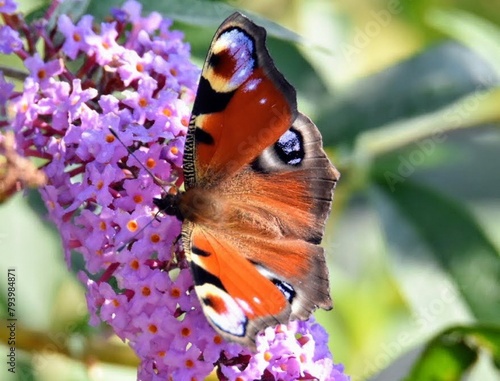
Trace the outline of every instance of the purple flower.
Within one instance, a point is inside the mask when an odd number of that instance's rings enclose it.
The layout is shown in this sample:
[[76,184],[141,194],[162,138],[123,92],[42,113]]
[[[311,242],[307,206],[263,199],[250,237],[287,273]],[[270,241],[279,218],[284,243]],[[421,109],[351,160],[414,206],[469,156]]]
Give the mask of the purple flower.
[[11,27],[5,25],[0,27],[0,53],[5,54],[10,54],[19,50],[23,49],[23,44],[18,32],[12,29]]
[[92,33],[84,36],[84,41],[89,47],[87,52],[94,55],[98,64],[102,66],[110,64],[114,61],[115,57],[119,56],[124,52],[124,48],[117,43],[118,33],[116,29],[116,22],[110,23],[101,23],[101,33],[99,34]]
[[71,266],[73,253],[78,253],[85,261],[85,271],[80,272],[79,279],[85,285],[91,324],[107,323],[120,338],[127,341],[141,360],[138,372],[138,380],[202,380],[216,367],[221,379],[291,380],[297,378],[347,381],[340,366],[332,364],[325,331],[313,320],[268,328],[257,337],[258,354],[236,344],[225,342],[207,322],[195,293],[189,266],[177,242],[182,224],[173,216],[159,216],[152,200],[166,191],[157,183],[180,185],[184,144],[197,82],[200,70],[191,63],[188,45],[182,41],[182,33],[170,30],[171,23],[156,12],[143,18],[139,2],[128,0],[110,22],[95,26],[91,16],[84,16],[75,23],[66,15],[60,15],[54,30],[43,31],[23,23],[20,29],[30,48],[43,39],[54,38],[45,58],[24,50],[19,33],[7,26],[0,27],[0,52],[20,55],[29,74],[20,93],[15,93],[0,73],[0,112],[9,107],[16,117],[7,124],[16,132],[17,146],[25,155],[43,158],[48,184],[40,190],[51,219],[60,230],[66,262]]
[[0,108],[4,108],[7,101],[9,99],[12,94],[14,88],[14,84],[7,82],[4,77],[3,73],[0,69]]
[[11,14],[15,12],[17,8],[17,3],[13,0],[3,0],[1,1],[0,2],[0,13],[9,14]]
[[[52,127],[59,131],[65,130],[69,127],[69,123],[81,118],[82,114],[86,113],[88,109],[86,102],[97,96],[97,90],[92,88],[82,91],[80,79],[74,79],[71,85],[66,82],[56,82],[51,84],[50,88],[46,89],[45,94],[48,95],[39,101],[37,109],[39,114],[44,115],[53,115],[53,121]],[[30,62],[31,66],[35,66],[34,62]]]
[[76,25],[74,25],[70,18],[64,14],[58,18],[58,30],[65,36],[65,40],[61,50],[71,59],[75,59],[80,51],[88,52],[89,46],[86,42],[87,37],[93,34],[92,27],[93,17],[89,15],[84,15]]
[[40,57],[37,52],[34,56],[27,58],[24,62],[26,67],[30,72],[31,77],[40,84],[42,89],[47,86],[51,78],[60,74],[64,71],[64,64],[62,59],[58,59],[45,63]]

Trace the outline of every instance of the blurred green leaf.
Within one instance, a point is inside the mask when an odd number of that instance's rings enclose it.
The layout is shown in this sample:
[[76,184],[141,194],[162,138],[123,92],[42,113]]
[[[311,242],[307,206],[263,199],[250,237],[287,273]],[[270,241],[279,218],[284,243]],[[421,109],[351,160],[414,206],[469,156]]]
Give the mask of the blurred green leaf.
[[496,70],[498,76],[500,73],[500,27],[484,19],[467,12],[456,9],[431,9],[428,13],[427,18],[427,22],[445,34],[461,42],[481,56]]
[[440,338],[432,342],[428,347],[422,358],[411,371],[410,376],[405,379],[405,381],[419,381],[423,380],[444,381],[457,381],[461,380],[462,376],[477,360],[477,353],[463,341],[459,340],[445,340],[448,338]]
[[423,353],[414,365],[409,376],[404,381],[419,381],[423,380],[444,381],[460,381],[465,374],[475,363],[478,358],[479,352],[484,350],[491,353],[497,362],[500,351],[500,326],[473,326],[471,327],[455,327],[448,329],[430,341]]
[[[143,15],[155,11],[175,21],[184,23],[188,25],[213,28],[212,36],[216,29],[226,17],[239,10],[259,25],[265,27],[269,35],[273,36],[280,39],[297,42],[301,42],[302,38],[295,33],[265,18],[250,12],[240,10],[237,8],[224,2],[217,1],[197,0],[165,0],[161,2],[153,0],[141,0]],[[87,11],[98,19],[102,20],[109,15],[110,9],[119,7],[124,2],[120,0],[112,0],[105,2],[97,0],[90,0]]]
[[[224,2],[218,1],[196,0],[165,0],[160,2],[152,0],[141,0],[143,15],[155,11],[176,21],[180,21],[191,25],[208,26],[218,26],[222,20],[234,12],[236,8]],[[118,8],[126,1],[120,0],[112,0],[104,2],[96,0],[91,0],[88,10],[88,12],[94,15],[98,19],[102,20],[109,15],[111,8]]]
[[357,137],[352,157],[355,166],[362,167],[377,166],[372,161],[388,154],[392,154],[402,148],[413,143],[417,144],[411,148],[415,155],[419,153],[427,158],[437,151],[440,145],[448,139],[450,132],[460,129],[480,127],[492,123],[500,122],[500,109],[498,105],[500,98],[500,86],[489,90],[476,91],[434,112],[418,116],[410,119],[394,122],[376,129],[364,132]]
[[39,6],[24,16],[27,23],[31,24],[34,20],[42,18],[49,7],[51,2],[47,1],[45,3]]
[[416,232],[421,240],[431,251],[435,259],[454,281],[471,311],[478,320],[485,322],[496,322],[500,314],[500,259],[498,251],[469,212],[459,204],[445,196],[423,186],[412,183],[408,179],[392,186],[384,179],[378,178],[378,185],[387,197],[387,202],[391,202]]
[[296,89],[299,95],[307,99],[309,103],[316,104],[320,103],[324,98],[327,90],[326,86],[314,67],[306,60],[296,44],[288,40],[279,39],[270,35],[267,42],[268,48],[273,59],[278,69],[285,77]]
[[493,69],[473,51],[455,43],[448,42],[433,47],[410,59],[397,64],[381,72],[357,81],[341,94],[337,94],[326,101],[317,120],[318,125],[331,125],[330,130],[322,129],[323,139],[326,145],[345,143],[352,144],[360,133],[377,128],[384,125],[434,112],[468,94],[487,89],[498,83],[498,79]]
[[[91,0],[65,0],[58,5],[49,20],[47,25],[48,29],[54,28],[60,15],[64,14],[68,16],[73,20],[79,20],[81,16],[85,14],[88,8],[89,4]],[[31,23],[35,20],[43,18],[45,14],[50,7],[55,6],[48,1],[42,5],[38,7],[25,16],[27,23]]]
[[[60,285],[67,275],[67,269],[63,262],[60,240],[51,224],[46,223],[45,216],[38,215],[35,211],[22,196],[19,194],[0,206],[0,220],[9,222],[2,226],[0,241],[0,269],[6,269],[12,267],[16,268],[16,317],[28,325],[41,329],[50,327],[53,321],[51,316],[53,303]],[[40,205],[39,196],[34,196],[38,192],[30,192],[30,203],[34,205]],[[6,285],[2,283],[1,288],[4,294]]]

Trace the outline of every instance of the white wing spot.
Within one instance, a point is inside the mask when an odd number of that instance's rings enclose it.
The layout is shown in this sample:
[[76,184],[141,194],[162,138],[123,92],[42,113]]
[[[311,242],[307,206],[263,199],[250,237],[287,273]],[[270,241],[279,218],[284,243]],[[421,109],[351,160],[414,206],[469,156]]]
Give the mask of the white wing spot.
[[260,79],[255,79],[248,81],[244,88],[244,91],[249,91],[247,92],[253,91],[255,90],[261,81]]
[[250,307],[247,302],[239,298],[235,298],[235,300],[240,307],[241,309],[250,314],[254,313],[253,312],[253,311]]

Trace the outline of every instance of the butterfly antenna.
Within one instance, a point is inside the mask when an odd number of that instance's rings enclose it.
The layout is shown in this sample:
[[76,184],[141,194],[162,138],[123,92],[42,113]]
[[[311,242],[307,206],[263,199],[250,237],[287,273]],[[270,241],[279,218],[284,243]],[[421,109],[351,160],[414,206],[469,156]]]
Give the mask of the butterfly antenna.
[[111,127],[108,127],[110,131],[113,135],[126,149],[130,156],[132,156],[145,171],[149,174],[156,184],[162,188],[165,193],[167,193],[167,191],[164,187],[168,184],[167,183],[153,174],[138,158],[132,150],[127,146],[126,145],[118,135]]
[[[161,187],[165,194],[170,193],[165,188],[167,183],[153,174],[139,159],[135,154],[123,141],[114,130],[110,127],[108,127],[110,131],[113,135],[125,148],[129,154],[129,155],[133,157],[137,162],[151,177],[157,185]],[[161,208],[159,211],[155,213],[154,218],[151,220],[131,237],[128,242],[121,245],[117,250],[118,254],[120,252],[133,242],[134,239],[156,220],[158,220],[158,215],[162,212]],[[175,191],[178,189],[170,190],[171,191]]]
[[136,237],[138,236],[148,227],[155,221],[159,221],[158,220],[157,216],[161,213],[161,211],[157,211],[159,212],[156,212],[153,219],[152,219],[147,223],[129,239],[127,243],[122,244],[117,250],[118,254],[120,252],[133,242]]

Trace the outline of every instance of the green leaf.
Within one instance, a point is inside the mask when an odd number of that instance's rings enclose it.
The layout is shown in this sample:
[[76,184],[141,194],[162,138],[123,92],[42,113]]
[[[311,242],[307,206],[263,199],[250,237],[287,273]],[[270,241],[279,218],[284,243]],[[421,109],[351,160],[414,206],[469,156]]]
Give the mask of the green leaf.
[[464,44],[481,56],[495,68],[497,75],[500,75],[500,27],[488,21],[473,14],[456,9],[432,9],[427,16],[427,22],[445,34],[451,36]]
[[500,352],[500,326],[479,326],[454,327],[446,330],[429,342],[421,356],[414,364],[409,375],[404,381],[418,381],[422,380],[445,381],[450,381],[461,380],[463,375],[474,365],[481,351],[486,351],[492,354],[494,360],[498,361],[498,355]]
[[[385,202],[397,210],[402,219],[411,227],[420,241],[430,252],[433,258],[452,279],[470,310],[477,319],[484,322],[497,322],[500,314],[500,258],[498,249],[494,246],[471,214],[461,205],[445,196],[425,187],[411,182],[407,179],[391,184],[387,179],[377,178],[378,185],[384,196]],[[387,231],[391,230],[392,219],[385,218],[385,224]],[[389,234],[387,238],[390,242],[399,238]]]
[[[224,19],[236,11],[243,13],[259,25],[265,27],[269,35],[288,41],[303,42],[303,39],[295,33],[267,19],[248,11],[241,10],[224,2],[217,1],[197,0],[166,0],[159,2],[155,0],[141,0],[142,8],[142,14],[146,15],[151,12],[158,12],[164,16],[178,22],[188,25],[213,28],[213,33]],[[110,9],[120,7],[123,2],[122,0],[112,0],[104,2],[97,0],[91,0],[87,11],[98,19],[102,20],[109,15]]]
[[[28,204],[39,205],[41,201],[38,193],[31,190],[29,202],[19,194],[0,206],[0,220],[9,222],[3,225],[0,238],[0,269],[16,268],[16,316],[21,323],[29,324],[33,327],[43,328],[50,327],[54,320],[51,309],[61,284],[67,276],[67,270],[64,262],[59,238],[53,226],[46,221],[46,217],[36,213],[35,208],[39,210],[39,206],[32,207]],[[5,294],[6,284],[1,284],[1,293]]]
[[360,133],[369,130],[375,130],[381,126],[429,114],[438,110],[466,95],[490,88],[497,82],[495,71],[479,56],[473,51],[463,46],[449,42],[432,47],[418,55],[366,78],[359,80],[342,93],[328,99],[322,107],[322,111],[317,119],[318,125],[329,125],[333,128],[323,130],[323,139],[326,145],[343,143],[352,144]]
[[477,353],[463,341],[448,340],[442,338],[433,342],[427,349],[423,359],[412,369],[410,376],[406,378],[406,381],[418,381],[422,380],[445,381],[456,381],[460,380],[462,375],[477,361]]
[[25,20],[28,24],[32,24],[34,20],[36,20],[42,18],[49,7],[50,6],[50,2],[49,1],[45,1],[44,3],[31,11],[27,14],[25,16]]
[[[60,15],[64,14],[68,16],[73,20],[79,20],[81,16],[85,14],[88,8],[89,4],[91,0],[66,0],[60,3],[53,12],[48,22],[47,27],[49,30],[54,28]],[[25,18],[28,24],[32,23],[35,20],[43,18],[48,9],[54,5],[50,2],[46,2],[29,13]]]

